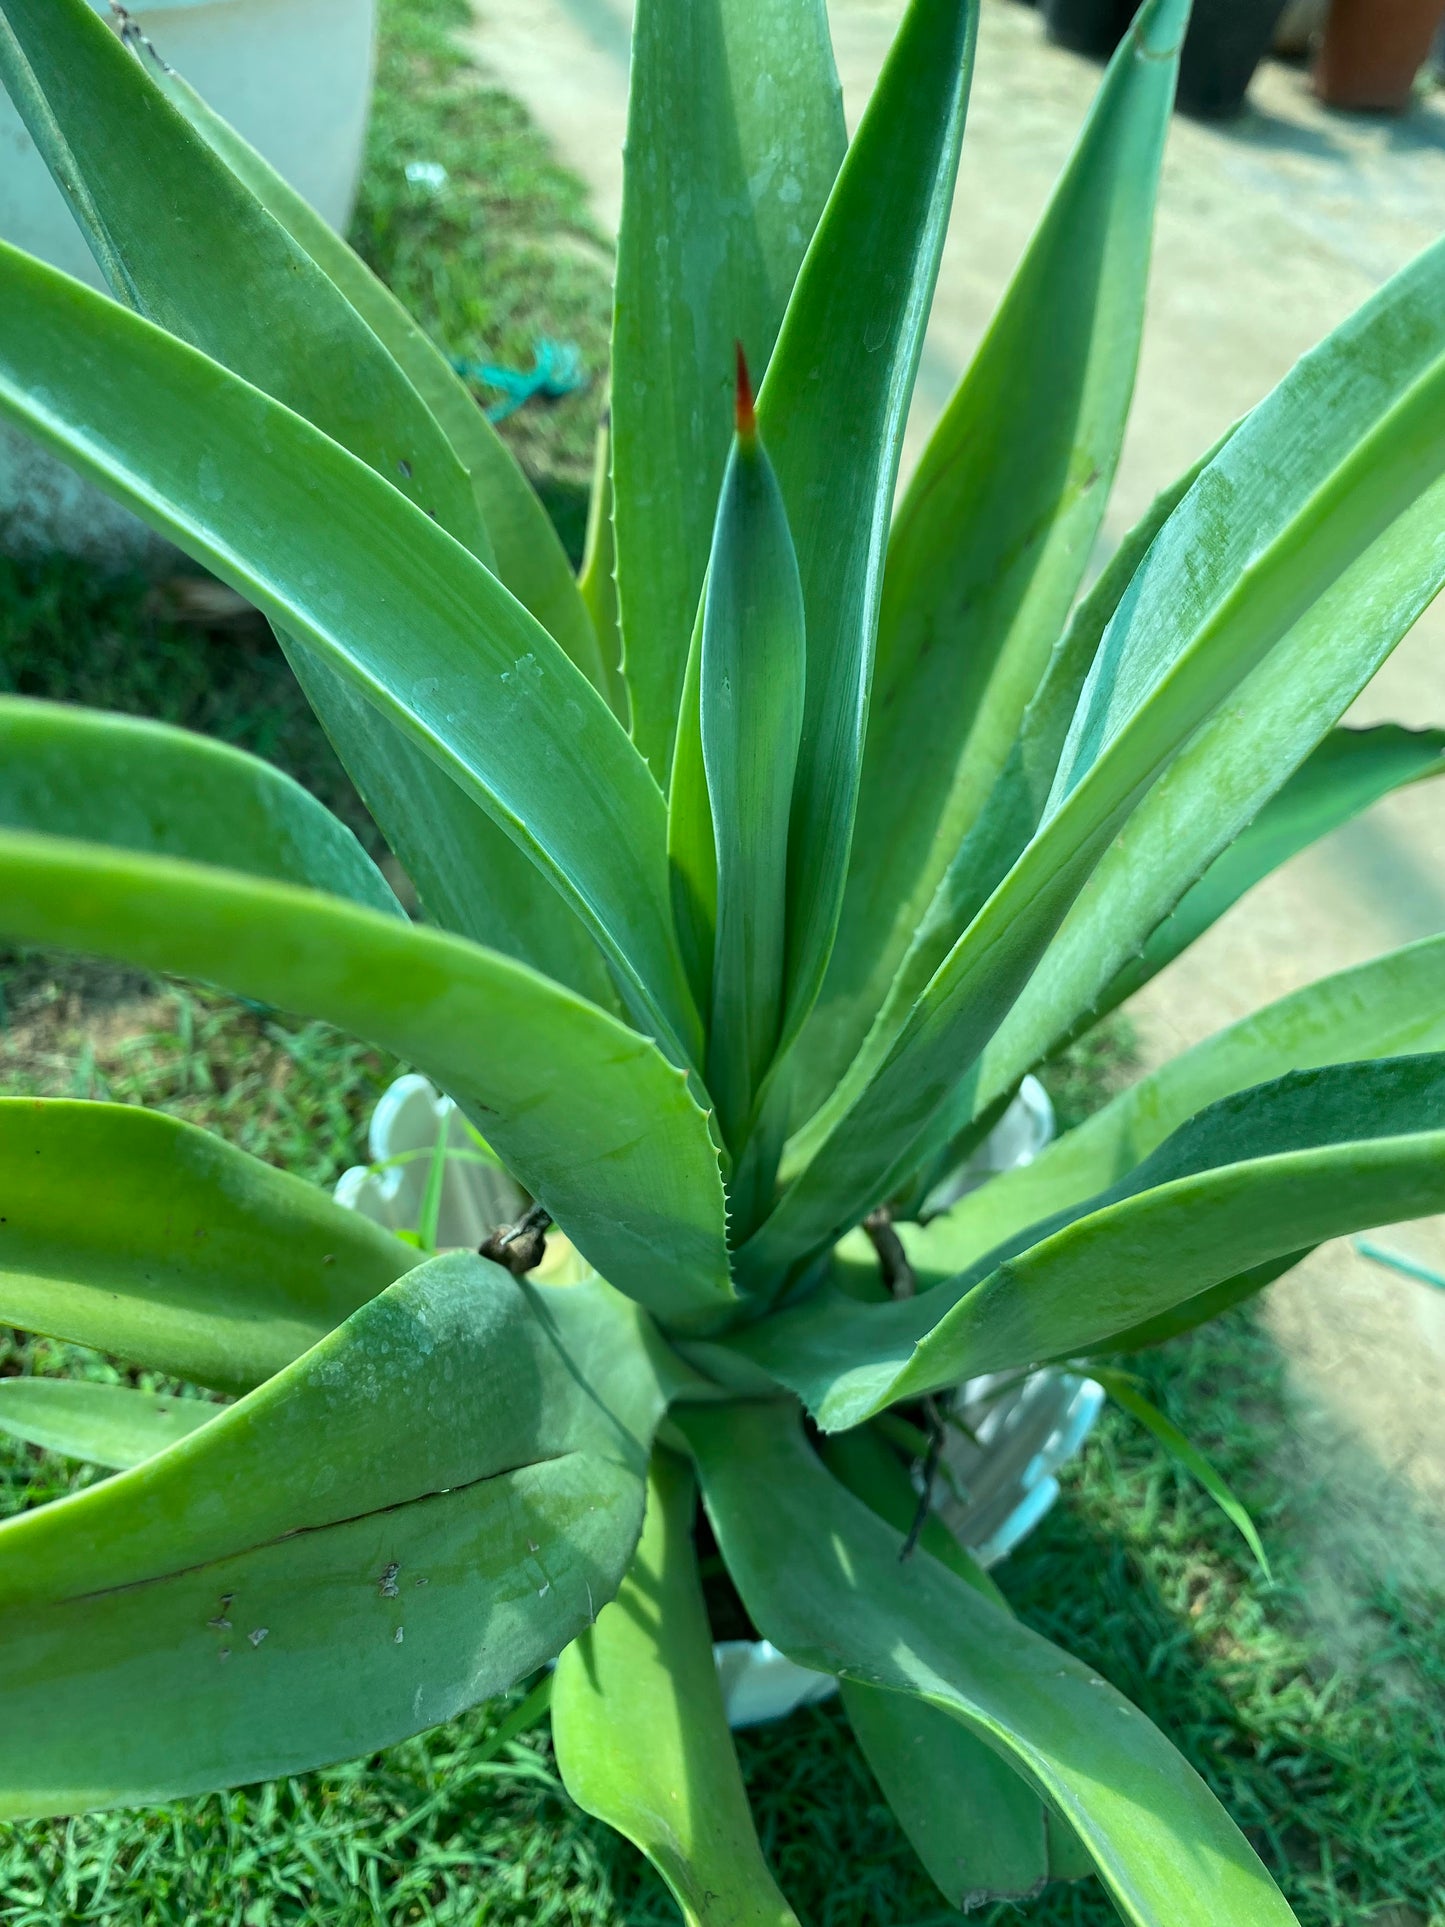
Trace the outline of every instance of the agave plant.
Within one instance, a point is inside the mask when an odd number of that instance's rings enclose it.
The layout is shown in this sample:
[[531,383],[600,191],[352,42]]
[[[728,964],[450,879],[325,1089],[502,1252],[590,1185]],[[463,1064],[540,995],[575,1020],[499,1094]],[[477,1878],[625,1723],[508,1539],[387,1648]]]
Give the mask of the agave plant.
[[[423,1254],[210,1136],[139,1109],[67,1102],[0,1105],[0,1317],[238,1397],[186,1405],[56,1380],[0,1386],[6,1424],[125,1471],[0,1527],[0,1815],[50,1815],[244,1782],[379,1748],[555,1665],[552,1728],[566,1786],[651,1857],[691,1922],[791,1921],[759,1848],[724,1718],[692,1537],[698,1495],[752,1621],[787,1655],[833,1675],[877,1779],[948,1900],[964,1905],[1094,1869],[1128,1920],[1168,1927],[1291,1918],[1251,1847],[1167,1740],[1092,1671],[1024,1627],[927,1505],[889,1416],[932,1419],[962,1379],[1150,1344],[1252,1294],[1325,1237],[1445,1208],[1445,939],[1423,943],[1288,998],[1147,1078],[1035,1162],[929,1219],[928,1202],[1036,1064],[1153,973],[1272,864],[1392,787],[1438,770],[1445,738],[1336,722],[1445,579],[1445,246],[1429,252],[1350,319],[1155,507],[1080,601],[1129,404],[1184,0],[1145,0],[988,335],[895,507],[899,442],[952,197],[978,0],[912,0],[854,141],[846,144],[822,0],[640,0],[618,265],[610,428],[580,580],[519,471],[443,358],[350,252],[123,22],[119,37],[81,0],[0,0],[0,71],[109,277],[115,302],[0,248],[0,408],[262,608],[426,912],[411,920],[348,830],[276,769],[195,735],[56,705],[0,703],[0,934],[191,976],[352,1030],[419,1066],[453,1097],[534,1204],[480,1253]],[[541,1284],[529,1268],[553,1220],[588,1268],[580,1283]],[[734,344],[763,375],[755,407]]]

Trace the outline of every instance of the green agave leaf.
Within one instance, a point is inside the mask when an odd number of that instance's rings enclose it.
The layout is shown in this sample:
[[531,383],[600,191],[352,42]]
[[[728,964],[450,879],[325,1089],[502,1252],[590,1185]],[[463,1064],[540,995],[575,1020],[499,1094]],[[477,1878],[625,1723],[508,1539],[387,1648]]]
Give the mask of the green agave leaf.
[[144,1466],[0,1525],[0,1631],[7,1659],[0,1688],[0,1816],[9,1819],[147,1801],[280,1775],[375,1749],[440,1721],[535,1670],[582,1630],[617,1589],[641,1527],[647,1447],[665,1401],[644,1320],[601,1281],[562,1289],[530,1288],[470,1253],[431,1261],[371,1302],[268,1384]]
[[392,916],[404,915],[386,881],[349,830],[300,785],[264,761],[211,739],[158,723],[23,698],[0,696],[0,821],[4,826],[227,866],[263,877],[329,892]]
[[[36,59],[28,65],[33,128],[67,181],[88,183],[77,211],[118,296],[301,413],[425,507],[497,572],[594,682],[602,682],[596,644],[559,541],[532,491],[445,359],[325,223],[138,38],[145,72],[80,0],[52,9],[17,0],[9,12]],[[459,932],[516,956],[606,1005],[617,1001],[596,946],[549,882],[465,793],[295,638],[281,641],[348,768],[434,916]],[[446,490],[435,484],[439,461],[419,460],[418,449],[444,459]],[[157,182],[165,183],[167,220],[157,219]],[[131,132],[145,133],[140,166]]]
[[805,1441],[795,1413],[787,1404],[756,1403],[714,1410],[691,1407],[677,1416],[695,1452],[709,1516],[730,1571],[759,1629],[794,1660],[938,1708],[1019,1768],[1075,1829],[1124,1920],[1146,1927],[1284,1927],[1294,1919],[1252,1850],[1201,1781],[1151,1724],[1092,1671],[1011,1618],[932,1558],[899,1559],[900,1536],[827,1474]]
[[715,505],[733,431],[733,344],[740,340],[756,368],[766,366],[801,261],[843,156],[846,137],[823,0],[640,0],[635,17],[612,348],[612,454],[617,582],[634,737],[661,782],[669,770],[687,654],[710,546]]
[[405,309],[333,229],[176,73],[159,60],[149,42],[139,37],[133,43],[150,76],[235,175],[321,269],[379,339],[427,405],[467,473],[495,559],[496,574],[581,669],[600,686],[594,642],[565,551],[545,509],[511,453],[448,361]]
[[654,1454],[641,1542],[615,1599],[558,1659],[551,1702],[553,1743],[563,1783],[578,1806],[619,1830],[644,1853],[667,1884],[689,1927],[796,1927],[796,1918],[767,1870],[753,1823],[723,1705],[692,1537],[697,1492],[689,1466],[661,1450]]
[[1131,1352],[1154,1346],[1193,1330],[1254,1297],[1308,1255],[1314,1246],[1307,1246],[1251,1268],[1160,1313],[1113,1334],[1096,1346],[1081,1346],[1078,1356],[1085,1359],[1095,1356],[1113,1357],[1121,1352]]
[[493,558],[467,476],[419,393],[354,308],[169,102],[86,0],[5,0],[0,13],[0,74],[116,296],[310,420],[392,482],[489,563]]
[[[947,867],[876,1015],[864,1006],[827,1007],[828,986],[793,1055],[794,1074],[807,1077],[799,1112],[813,1122],[795,1135],[787,1154],[795,1169],[806,1163],[826,1135],[828,1125],[875,1073],[916,1002],[962,932],[1033,835],[1042,814],[1072,716],[1099,643],[1130,581],[1161,528],[1222,442],[1159,495],[1121,543],[1089,593],[1083,597],[1055,647],[1038,688],[1025,711],[1014,746],[979,815]],[[858,1040],[857,1024],[872,1016],[871,1026],[851,1063],[846,1059]],[[832,1094],[834,1100],[820,1116],[817,1110]],[[846,1020],[849,1008],[856,1009],[857,1023]]]
[[1392,724],[1362,729],[1344,728],[1329,732],[1237,840],[1216,860],[1148,939],[1137,959],[1119,972],[1107,990],[1098,1015],[1111,1011],[1179,955],[1253,886],[1293,856],[1396,789],[1445,772],[1445,730],[1409,730]]
[[1045,1809],[1037,1794],[1002,1757],[950,1715],[927,1702],[845,1678],[841,1692],[849,1723],[890,1807],[928,1873],[950,1906],[966,1912],[994,1900],[1025,1899],[1038,1893],[1050,1878]]
[[801,585],[783,504],[765,448],[757,434],[745,366],[739,358],[738,436],[724,480],[708,575],[701,634],[699,693],[700,736],[717,857],[717,902],[707,1074],[724,1139],[736,1155],[780,1035],[783,1015],[789,822],[804,710],[806,659]]
[[[844,1679],[840,1687],[850,1723],[888,1802],[929,1873],[951,1905],[966,1909],[991,1898],[1017,1898],[1036,1892],[1050,1875],[1045,1804],[1009,1763],[950,1716],[927,1703]],[[910,1531],[919,1497],[903,1464],[868,1427],[822,1440],[820,1453],[830,1472],[901,1535]],[[930,1512],[919,1535],[918,1557],[930,1554],[1003,1611],[1009,1610],[1003,1595],[937,1516]]]
[[1269,1562],[1256,1527],[1246,1508],[1204,1453],[1141,1393],[1128,1374],[1093,1367],[1091,1374],[1120,1407],[1137,1419],[1205,1490],[1240,1533],[1268,1581],[1272,1578]]
[[732,1303],[718,1157],[686,1077],[651,1041],[521,965],[443,933],[377,915],[334,898],[217,869],[41,836],[0,831],[0,930],[15,939],[70,947],[207,980],[366,1036],[424,1072],[457,1099],[516,1178],[551,1211],[578,1249],[604,1275],[673,1322],[708,1324]]
[[611,468],[610,410],[605,411],[598,427],[582,565],[576,584],[595,635],[606,678],[604,687],[615,712],[626,727],[630,727],[630,699],[622,668],[622,639],[616,589]]
[[955,1278],[906,1300],[865,1306],[834,1288],[725,1342],[802,1396],[825,1429],[846,1429],[902,1399],[956,1384],[967,1376],[1065,1357],[1090,1348],[1255,1266],[1369,1225],[1428,1215],[1445,1207],[1445,1052],[1301,1071],[1222,1099],[1185,1124],[1113,1188],[1010,1239]]
[[[1091,670],[1040,829],[957,943],[917,1003],[874,1078],[831,1123],[820,1149],[740,1256],[743,1278],[784,1274],[821,1251],[865,1209],[888,1195],[953,1134],[969,1106],[981,1111],[1037,1057],[1033,1025],[1056,1013],[1085,1009],[1076,957],[1034,969],[1103,853],[1136,811],[1157,829],[1144,795],[1188,742],[1184,763],[1227,797],[1249,780],[1218,760],[1220,735],[1231,730],[1229,698],[1247,695],[1251,670],[1272,681],[1310,615],[1353,567],[1353,593],[1391,583],[1389,620],[1369,623],[1369,645],[1383,655],[1399,637],[1394,618],[1433,593],[1445,571],[1437,504],[1427,503],[1445,465],[1438,424],[1445,401],[1445,242],[1427,251],[1300,363],[1224,444],[1156,539],[1109,626]],[[980,1071],[975,1062],[1031,975],[1028,1016]],[[1275,790],[1291,767],[1272,729],[1257,753],[1271,766],[1262,794]],[[1087,942],[1112,945],[1128,916],[1109,917],[1098,935],[1099,896],[1088,911]],[[1126,866],[1139,891],[1149,891],[1158,875],[1135,846]],[[1151,930],[1199,871],[1172,869],[1178,884],[1146,928]],[[1307,706],[1314,683],[1291,689],[1292,714]],[[1298,761],[1340,711],[1334,709],[1300,747]],[[1225,806],[1215,799],[1206,808],[1215,825]],[[1020,1066],[1020,1035],[1029,1037],[1030,1054]],[[1180,861],[1167,847],[1160,864]]]
[[973,1099],[980,1108],[1016,1083],[1024,1068],[1056,1047],[1105,997],[1118,972],[1128,968],[1187,891],[1250,824],[1328,732],[1445,583],[1445,483],[1436,483],[1343,573],[1209,721],[1136,810],[1067,915],[1033,978],[984,1055]]
[[953,193],[976,36],[978,0],[911,0],[800,270],[759,398],[758,419],[781,485],[803,585],[807,646],[806,713],[796,789],[790,883],[788,1028],[794,1034],[817,994],[837,927],[856,806],[884,553],[901,440]]
[[[682,1061],[699,1033],[670,921],[663,798],[602,698],[494,577],[383,481],[306,423],[153,326],[8,248],[0,267],[0,410],[126,501],[319,654],[471,795],[562,892],[619,967],[629,998]],[[125,383],[112,378],[118,360],[128,368]]]
[[[894,518],[884,577],[875,674],[846,895],[819,1016],[834,1035],[827,1055],[835,1078],[856,1051],[945,873],[1015,749],[1021,723],[1064,624],[1100,528],[1123,437],[1141,336],[1156,191],[1189,0],[1148,0],[1116,54],[1048,208],[979,350],[941,419]],[[933,961],[935,969],[963,923],[958,922]]]
[[138,1107],[74,1101],[0,1098],[0,1322],[92,1347],[164,1372],[226,1390],[247,1390],[279,1371],[414,1265],[418,1254],[378,1227],[334,1204],[327,1195],[193,1127]]
[[899,1225],[910,1264],[925,1284],[954,1275],[1028,1227],[1101,1193],[1121,1180],[1172,1133],[1209,1104],[1295,1070],[1311,1069],[1341,1061],[1445,1050],[1445,937],[1426,939],[1310,984],[1205,1040],[1117,1095],[1090,1118],[1046,1147],[1032,1164],[998,1176],[926,1226]]
[[526,964],[615,1015],[625,1010],[601,951],[582,922],[521,849],[440,766],[384,720],[348,680],[293,637],[278,630],[278,641],[363,799],[416,888],[428,916],[448,930]]
[[0,1379],[0,1432],[44,1449],[109,1469],[125,1469],[139,1464],[218,1417],[224,1408],[211,1401],[129,1389],[125,1386],[69,1380],[26,1377]]

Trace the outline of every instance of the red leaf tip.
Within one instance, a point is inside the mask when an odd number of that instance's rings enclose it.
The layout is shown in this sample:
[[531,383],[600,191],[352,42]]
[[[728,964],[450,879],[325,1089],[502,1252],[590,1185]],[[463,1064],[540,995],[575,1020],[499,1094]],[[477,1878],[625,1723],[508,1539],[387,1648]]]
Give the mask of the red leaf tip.
[[742,344],[739,340],[735,345],[736,351],[736,430],[739,438],[750,439],[756,435],[756,422],[753,392],[745,355]]

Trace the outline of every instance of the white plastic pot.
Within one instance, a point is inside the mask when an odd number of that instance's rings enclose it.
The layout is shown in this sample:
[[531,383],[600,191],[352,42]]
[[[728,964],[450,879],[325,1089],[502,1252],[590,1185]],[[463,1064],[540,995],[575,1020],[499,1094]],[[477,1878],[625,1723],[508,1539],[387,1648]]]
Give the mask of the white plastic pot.
[[[131,9],[137,24],[170,63],[338,229],[348,222],[359,179],[374,64],[376,0],[150,0]],[[0,430],[0,539],[12,553],[56,549],[114,565],[171,552],[136,519],[17,432]],[[7,95],[0,88],[0,238],[97,287],[104,285],[78,227]],[[98,12],[109,14],[104,0],[90,0]]]
[[[1056,1473],[1082,1446],[1097,1417],[1104,1395],[1092,1381],[1047,1368],[1016,1384],[997,1376],[969,1381],[954,1394],[954,1405],[977,1444],[952,1427],[944,1456],[948,1479],[936,1495],[937,1510],[985,1567],[999,1562],[1039,1523],[1060,1494]],[[436,1241],[439,1248],[478,1245],[493,1227],[514,1220],[524,1200],[507,1178],[469,1155],[470,1137],[456,1108],[424,1078],[413,1074],[391,1085],[373,1113],[369,1133],[370,1166],[351,1168],[337,1182],[336,1199],[391,1230],[416,1228],[439,1134],[447,1132],[448,1159],[444,1170]],[[835,1678],[795,1665],[767,1641],[718,1641],[715,1652],[729,1720],[735,1728],[775,1720],[836,1691]],[[1046,1091],[1030,1077],[993,1132],[929,1200],[955,1200],[1000,1171],[1029,1163],[1054,1135],[1053,1113]],[[541,1276],[562,1275],[567,1248],[551,1240]]]

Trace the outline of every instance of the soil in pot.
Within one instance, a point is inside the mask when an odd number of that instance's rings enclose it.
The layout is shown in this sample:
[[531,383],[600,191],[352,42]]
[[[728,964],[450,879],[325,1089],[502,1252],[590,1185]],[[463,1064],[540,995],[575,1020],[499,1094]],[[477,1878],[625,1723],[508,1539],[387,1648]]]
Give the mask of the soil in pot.
[[1428,59],[1435,35],[1445,17],[1445,0],[1332,0],[1314,67],[1313,80],[1316,93],[1330,107],[1400,114],[1411,105],[1416,78]]

